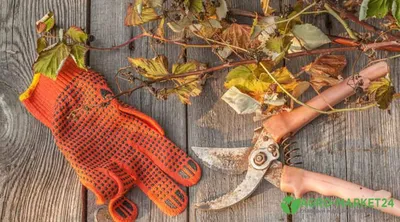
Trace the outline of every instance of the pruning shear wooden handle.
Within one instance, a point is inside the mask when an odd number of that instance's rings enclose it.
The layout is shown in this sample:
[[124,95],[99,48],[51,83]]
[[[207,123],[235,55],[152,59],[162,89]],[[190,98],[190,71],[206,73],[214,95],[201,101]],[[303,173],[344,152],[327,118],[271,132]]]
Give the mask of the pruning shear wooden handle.
[[302,106],[297,108],[290,112],[284,112],[278,115],[273,116],[265,121],[264,120],[263,126],[273,137],[275,141],[279,142],[284,137],[290,134],[294,134],[300,129],[322,113],[315,110],[319,110],[324,111],[340,102],[344,99],[354,94],[356,87],[364,87],[368,86],[370,81],[382,77],[382,73],[385,74],[390,71],[386,62],[380,62],[361,71],[358,76],[353,76],[349,77],[340,83],[327,89],[306,103],[310,107]]
[[[346,79],[340,83],[326,90],[306,103],[308,105],[297,108],[290,112],[284,112],[270,118],[264,122],[262,131],[259,133],[253,147],[231,148],[213,148],[191,147],[195,153],[207,166],[231,173],[240,174],[247,171],[246,176],[242,183],[233,191],[221,197],[214,200],[197,204],[198,208],[206,210],[216,210],[225,208],[233,205],[237,203],[251,195],[264,178],[271,183],[285,192],[294,193],[296,197],[300,197],[305,193],[312,191],[327,196],[333,196],[352,201],[356,198],[391,198],[391,194],[384,190],[374,191],[358,185],[333,177],[303,170],[295,167],[285,166],[279,161],[279,144],[283,137],[294,133],[318,116],[321,112],[338,103],[349,96],[355,93],[355,87],[367,88],[370,82],[386,75],[390,71],[386,62],[379,62],[363,70],[357,75]],[[381,207],[374,207],[377,209],[400,217],[400,202],[393,199],[394,207],[383,208]]]
[[[389,200],[393,197],[390,192],[383,190],[376,191],[364,187],[338,178],[318,173],[308,171],[294,167],[284,166],[282,172],[280,184],[280,189],[284,192],[293,193],[296,198],[301,198],[305,193],[312,192],[316,192],[325,196],[333,196],[353,202],[355,198],[362,199],[372,199],[372,203],[370,205],[374,208],[383,212],[391,214],[396,216],[400,216],[400,201],[395,199],[392,200],[393,205],[389,206],[386,202],[386,206],[383,206],[382,203]],[[381,204],[375,202],[377,197]]]

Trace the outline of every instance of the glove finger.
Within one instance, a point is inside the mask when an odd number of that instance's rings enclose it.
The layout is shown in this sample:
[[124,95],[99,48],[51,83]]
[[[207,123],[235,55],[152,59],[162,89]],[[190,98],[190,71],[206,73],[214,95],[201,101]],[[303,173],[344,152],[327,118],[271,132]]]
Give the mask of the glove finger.
[[79,176],[81,183],[96,195],[96,204],[100,205],[104,204],[118,193],[118,185],[116,181],[107,174],[104,173],[96,170],[88,170],[83,173],[81,173],[77,172]]
[[149,127],[153,129],[162,135],[164,135],[164,131],[158,123],[152,118],[141,112],[126,104],[125,104],[121,103],[123,104],[118,104],[118,106],[119,110],[126,114],[131,115],[135,117],[140,119],[142,122],[146,123]]
[[119,105],[119,108],[122,114],[122,118],[126,119],[124,122],[128,124],[128,129],[132,134],[131,140],[134,147],[138,148],[154,161],[156,165],[177,182],[185,186],[191,186],[197,183],[201,177],[201,169],[197,163],[187,155],[184,151],[180,149],[168,139],[164,137],[164,133],[160,126],[151,118],[127,105]]
[[135,221],[136,217],[137,219],[138,211],[137,206],[131,201],[125,197],[124,196],[120,196],[115,198],[110,201],[108,208],[111,216],[114,221],[119,222],[130,222]]
[[195,184],[200,180],[201,176],[201,169],[198,164],[183,151],[167,138],[154,132],[148,128],[141,131],[133,132],[132,140],[130,141],[134,147],[138,148],[150,158],[152,159],[157,166],[172,178],[179,183],[185,186],[191,186]]
[[133,174],[129,174],[122,168],[124,168],[120,162],[116,160],[111,160],[111,162],[107,162],[102,164],[99,168],[96,169],[101,172],[102,172],[110,177],[115,181],[118,186],[118,192],[116,196],[120,196],[124,194],[132,188],[135,182],[136,177],[137,176]]
[[188,202],[188,198],[185,192],[160,169],[159,169],[147,155],[138,150],[132,149],[132,151],[126,154],[128,156],[122,157],[120,161],[125,161],[123,166],[126,167],[126,171],[131,171],[130,174],[137,174],[136,184],[163,212],[171,216],[177,215],[185,210]]

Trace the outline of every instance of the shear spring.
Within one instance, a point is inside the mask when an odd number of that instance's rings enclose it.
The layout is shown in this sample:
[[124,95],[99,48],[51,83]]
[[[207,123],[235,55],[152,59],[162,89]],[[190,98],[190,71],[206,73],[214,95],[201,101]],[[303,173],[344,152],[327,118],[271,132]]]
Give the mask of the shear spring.
[[281,143],[282,151],[284,155],[283,156],[283,164],[291,166],[303,164],[303,162],[301,160],[301,156],[298,151],[301,150],[297,147],[293,148],[294,145],[298,143],[294,141],[293,142],[289,140],[291,139],[290,137],[286,137]]

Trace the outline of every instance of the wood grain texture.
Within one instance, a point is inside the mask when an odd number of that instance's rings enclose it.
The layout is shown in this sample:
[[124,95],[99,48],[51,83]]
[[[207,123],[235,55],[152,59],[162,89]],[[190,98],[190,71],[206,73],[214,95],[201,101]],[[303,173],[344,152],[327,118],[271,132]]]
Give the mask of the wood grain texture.
[[[251,146],[251,139],[253,135],[253,130],[261,125],[261,123],[254,123],[252,119],[253,115],[239,115],[228,105],[220,99],[226,90],[223,86],[228,69],[213,73],[215,78],[211,78],[207,83],[201,95],[193,100],[193,104],[188,107],[188,119],[189,147],[194,146],[221,147],[234,147]],[[214,199],[236,188],[244,179],[244,175],[239,176],[235,175],[228,175],[221,172],[215,171],[203,166],[203,176],[198,185],[190,189],[190,221],[208,221],[212,222],[225,221],[249,221],[253,222],[260,221],[286,221],[286,216],[280,208],[280,203],[284,196],[282,192],[264,180],[254,193],[244,201],[229,208],[218,211],[203,211],[195,209],[193,205],[198,202]],[[194,59],[199,61],[206,62],[211,66],[220,64],[219,59],[208,49],[188,49],[188,59]],[[230,7],[251,10],[261,12],[259,1],[227,1]],[[279,1],[274,1],[274,7],[279,8]],[[251,24],[252,20],[238,20],[241,22],[247,22]],[[194,156],[193,152],[189,151],[190,155]]]
[[[392,192],[394,197],[399,198],[398,189],[399,180],[395,173],[399,168],[399,163],[395,159],[399,154],[399,145],[392,140],[397,137],[395,132],[398,127],[398,118],[396,111],[398,104],[394,103],[391,116],[376,108],[362,112],[339,113],[334,115],[319,117],[299,132],[295,138],[300,148],[304,163],[302,168],[312,171],[330,175],[377,190],[384,189]],[[336,207],[332,206],[328,208],[303,208],[293,216],[293,221],[399,221],[394,216],[386,215],[373,209]],[[325,32],[335,35],[344,34],[345,30],[333,17],[326,15],[307,16],[305,21],[315,24]],[[307,58],[300,58],[285,62],[294,74],[303,66],[314,60],[311,56]],[[344,71],[345,75],[349,75],[359,52],[347,52],[346,56],[348,64]],[[362,56],[360,60],[353,69],[357,72],[367,65],[366,58]],[[306,198],[319,198],[324,196],[312,193],[304,196]],[[304,102],[316,94],[308,93],[301,98]],[[358,31],[363,30],[358,26],[354,25],[349,22],[352,28]],[[336,108],[343,108],[352,105],[341,103]],[[390,65],[392,70],[399,65],[393,62]],[[394,85],[398,84],[399,79],[395,78]]]
[[[123,43],[132,37],[141,33],[140,27],[127,27],[123,25],[127,7],[131,0],[120,1],[118,2],[103,0],[97,0],[91,4],[90,33],[94,35],[96,40],[90,44],[97,47],[109,47]],[[101,52],[91,51],[90,58],[90,66],[95,70],[101,73],[105,76],[114,92],[118,91],[114,76],[119,68],[129,65],[127,57],[137,57],[152,58],[157,54],[164,54],[168,58],[170,66],[177,61],[181,51],[180,47],[172,45],[161,45],[157,44],[148,38],[143,38],[134,42],[133,48],[125,47],[118,50],[106,52]],[[186,151],[186,107],[180,103],[177,98],[171,98],[166,101],[156,100],[147,90],[138,90],[128,97],[122,97],[121,99],[126,102],[157,120],[166,132],[166,136]],[[187,216],[187,212],[184,212],[178,216],[174,217],[170,217],[161,212],[156,205],[155,206],[139,188],[135,188],[126,196],[137,204],[139,210],[138,221],[186,221]],[[95,200],[93,195],[89,191],[88,210],[88,221],[93,221],[94,214],[99,207],[95,205]],[[120,86],[125,90],[132,86],[123,80],[120,80]],[[156,27],[156,23],[146,24],[144,28]],[[155,51],[150,47],[151,43],[154,47]]]
[[[139,33],[139,29],[123,26],[127,5],[131,0],[117,2],[101,0],[92,1],[90,7],[86,0],[46,0],[42,1],[26,0],[0,0],[0,190],[0,221],[81,221],[81,187],[74,172],[54,144],[50,131],[28,113],[18,100],[18,96],[30,83],[32,76],[31,66],[35,58],[36,35],[34,22],[50,10],[54,11],[60,28],[76,25],[86,28],[96,37],[93,46],[108,47],[119,44]],[[299,132],[294,139],[298,142],[304,162],[301,168],[334,176],[375,189],[384,189],[392,192],[393,196],[399,199],[400,195],[398,172],[400,168],[400,154],[398,136],[400,117],[399,104],[395,102],[391,109],[391,114],[374,109],[363,112],[342,113],[330,116],[321,116]],[[189,146],[234,147],[250,145],[253,129],[261,125],[253,122],[251,115],[238,115],[220,98],[225,91],[223,87],[224,77],[229,70],[214,73],[215,78],[209,79],[201,96],[192,99],[192,106],[183,106],[175,97],[165,101],[157,101],[145,90],[138,91],[123,100],[156,119],[165,130],[168,137],[187,152]],[[127,196],[137,204],[139,209],[138,221],[208,221],[212,222],[237,221],[288,221],[287,217],[280,208],[280,203],[285,195],[264,180],[255,193],[242,203],[219,212],[199,211],[193,207],[194,203],[215,198],[233,190],[245,176],[228,175],[203,167],[203,178],[198,185],[188,189],[190,203],[187,210],[177,217],[166,217],[137,187]],[[146,37],[135,42],[134,49],[125,48],[108,52],[90,52],[90,66],[105,75],[113,90],[117,92],[114,76],[117,69],[128,65],[127,56],[152,58],[156,54],[164,54],[168,57],[170,66],[176,61],[183,61],[179,56],[182,51],[180,47],[169,45],[159,45]],[[372,209],[331,207],[327,208],[302,209],[292,217],[292,221],[400,221],[399,219]],[[330,15],[307,16],[305,21],[315,24],[328,33],[339,34],[345,31]],[[219,64],[218,58],[207,49],[186,49],[186,60],[198,60],[212,66]],[[258,1],[227,0],[229,6],[261,12]],[[308,57],[285,61],[288,67],[294,74],[315,58]],[[103,206],[97,206],[93,195],[89,192],[87,218],[89,222],[94,221],[94,213]],[[395,73],[400,67],[400,61],[390,61],[395,87],[400,86],[400,77]],[[349,64],[345,71],[348,75],[358,53],[345,53]],[[294,4],[295,0],[272,1],[273,8],[280,9],[280,4]],[[366,65],[366,58],[361,58],[354,70],[359,70]],[[312,97],[314,93],[308,93],[301,98],[304,102]],[[129,89],[129,84],[120,80],[122,88]],[[322,197],[316,194],[307,194],[306,198]],[[362,30],[359,26],[351,25],[356,30]],[[155,52],[151,49],[150,44],[154,45]],[[246,23],[252,20],[239,20]]]
[[35,49],[37,36],[34,23],[50,10],[54,11],[58,25],[67,27],[73,24],[84,27],[86,26],[86,1],[82,0],[53,1],[2,0],[0,10],[0,158],[0,221],[79,221],[81,216],[80,184],[72,169],[54,144],[50,131],[37,120],[32,117],[21,104],[18,99],[19,94],[25,90],[30,83],[33,75],[31,68],[36,56]]
[[[298,132],[292,139],[298,143],[294,147],[300,148],[300,151],[296,153],[301,155],[300,161],[304,163],[298,167],[315,172],[323,173],[329,175],[345,179],[346,163],[344,157],[344,135],[346,128],[342,114],[329,116],[325,115],[320,116]],[[347,221],[346,212],[345,208],[332,206],[327,208],[320,207],[314,208],[301,208],[299,212],[292,216],[292,221]],[[320,28],[323,32],[328,33],[330,32],[329,26],[332,21],[330,17],[326,14],[316,16],[310,15],[304,17],[304,22],[311,23]],[[292,73],[296,73],[300,71],[302,67],[315,60],[316,56],[309,56],[284,61],[286,65]],[[317,94],[311,89],[300,98],[303,101],[307,101]],[[307,193],[303,198],[321,198],[321,195],[314,193]],[[285,1],[284,4],[295,4],[296,1]]]

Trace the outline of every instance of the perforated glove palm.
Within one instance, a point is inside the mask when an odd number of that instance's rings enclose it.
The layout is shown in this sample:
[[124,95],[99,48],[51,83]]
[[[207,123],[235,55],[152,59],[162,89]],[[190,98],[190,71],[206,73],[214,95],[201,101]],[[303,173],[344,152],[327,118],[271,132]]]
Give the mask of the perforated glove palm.
[[164,136],[163,130],[153,119],[127,105],[122,104],[112,97],[112,93],[103,77],[96,72],[79,69],[70,57],[65,63],[56,80],[50,79],[40,74],[36,74],[30,87],[19,97],[30,113],[51,129],[58,147],[75,170],[82,184],[96,194],[98,204],[109,202],[109,211],[115,221],[133,221],[137,216],[137,209],[134,203],[124,197],[125,193],[136,184],[161,210],[169,215],[176,215],[185,210],[188,200],[187,196],[172,179],[183,185],[188,186],[196,184],[201,176],[201,169],[190,157]]

